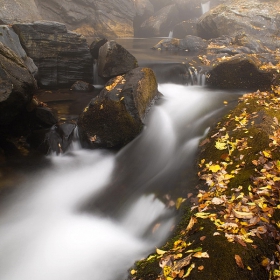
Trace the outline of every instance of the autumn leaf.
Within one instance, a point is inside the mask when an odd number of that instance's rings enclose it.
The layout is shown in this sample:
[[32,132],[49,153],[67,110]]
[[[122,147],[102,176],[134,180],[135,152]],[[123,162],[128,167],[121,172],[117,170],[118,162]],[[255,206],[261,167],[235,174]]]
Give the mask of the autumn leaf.
[[222,142],[218,141],[216,141],[215,146],[218,150],[226,150],[227,148],[227,143]]
[[190,266],[185,274],[184,276],[183,274],[183,278],[187,278],[188,277],[195,266],[194,262],[193,264],[190,265],[192,266]]
[[239,255],[235,255],[235,259],[236,263],[240,268],[244,269],[244,265],[242,260],[240,256]]
[[178,210],[183,202],[187,199],[181,197],[176,200],[176,204],[174,205],[176,205],[176,209]]
[[206,252],[198,252],[194,254],[193,257],[200,258],[209,258],[210,257],[208,253]]
[[168,251],[161,250],[157,248],[156,251],[156,252],[158,255],[162,255],[166,253]]
[[218,165],[211,165],[210,167],[209,165],[209,170],[213,172],[214,173],[219,172],[217,171],[221,170],[221,167]]

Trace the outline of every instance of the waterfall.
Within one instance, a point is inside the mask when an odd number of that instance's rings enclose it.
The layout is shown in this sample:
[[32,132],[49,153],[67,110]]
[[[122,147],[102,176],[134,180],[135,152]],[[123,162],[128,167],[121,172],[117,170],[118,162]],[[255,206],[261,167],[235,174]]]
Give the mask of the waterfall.
[[173,30],[169,32],[168,38],[173,38]]
[[202,3],[204,2],[201,2],[201,6],[202,14],[203,14],[209,11],[210,9],[210,5],[211,1],[209,0],[209,1]]
[[93,64],[93,85],[96,87],[100,87],[104,85],[105,84],[103,79],[98,75],[98,67],[97,60],[95,60]]

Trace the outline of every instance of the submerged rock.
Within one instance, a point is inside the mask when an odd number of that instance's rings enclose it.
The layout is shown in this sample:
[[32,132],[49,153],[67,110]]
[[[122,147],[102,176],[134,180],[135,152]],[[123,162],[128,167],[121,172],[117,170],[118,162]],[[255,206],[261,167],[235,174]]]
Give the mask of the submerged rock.
[[1,80],[0,89],[0,125],[8,125],[20,114],[24,111],[26,106],[31,100],[34,92],[36,88],[36,82],[31,74],[24,64],[23,60],[14,52],[0,42],[0,76]]
[[107,42],[99,49],[98,64],[98,75],[103,78],[111,78],[111,77],[124,74],[133,69],[137,67],[138,65],[137,59],[124,48],[113,40]]
[[27,53],[34,61],[38,68],[37,80],[40,87],[68,87],[78,80],[83,80],[87,82],[92,82],[93,71],[92,62],[92,58],[85,38],[77,33],[67,31],[66,26],[63,24],[55,22],[38,21],[33,23],[19,24],[12,25],[14,29],[19,36],[22,44]]
[[139,67],[122,76],[118,76],[110,80],[105,87],[96,98],[92,99],[88,106],[84,110],[80,116],[78,122],[79,135],[83,146],[91,148],[118,148],[125,145],[136,137],[141,131],[143,127],[145,116],[155,100],[160,96],[157,87],[157,82],[152,69]]

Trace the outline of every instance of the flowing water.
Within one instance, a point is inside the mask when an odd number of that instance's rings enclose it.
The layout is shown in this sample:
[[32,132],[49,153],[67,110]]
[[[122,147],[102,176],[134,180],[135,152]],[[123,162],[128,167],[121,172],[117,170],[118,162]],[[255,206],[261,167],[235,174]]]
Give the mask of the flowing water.
[[[145,256],[163,243],[171,232],[176,220],[176,210],[167,207],[158,197],[175,192],[182,194],[187,192],[194,174],[194,160],[199,141],[213,123],[236,103],[240,93],[216,91],[212,91],[200,86],[192,86],[169,84],[159,84],[159,90],[164,96],[151,110],[147,119],[145,128],[141,135],[117,153],[99,150],[92,151],[80,149],[78,139],[74,142],[70,151],[61,156],[47,156],[45,164],[25,171],[22,179],[12,191],[1,197],[0,214],[0,280],[112,280],[125,279],[129,268],[136,260]],[[228,101],[228,108],[223,105],[224,99]]]

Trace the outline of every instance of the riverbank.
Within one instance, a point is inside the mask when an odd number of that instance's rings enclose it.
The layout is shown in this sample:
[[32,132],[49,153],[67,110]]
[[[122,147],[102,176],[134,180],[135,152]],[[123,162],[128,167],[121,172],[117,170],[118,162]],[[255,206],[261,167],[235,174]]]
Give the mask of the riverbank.
[[256,92],[243,95],[239,100],[239,104],[216,125],[200,143],[200,154],[198,164],[198,171],[199,183],[196,187],[197,193],[187,198],[181,207],[186,209],[175,232],[163,247],[159,249],[144,260],[137,262],[135,268],[130,271],[132,279],[224,279],[278,279],[279,275],[280,234],[279,229],[279,198],[280,164],[279,158],[280,132],[280,88],[276,86],[269,92]]

